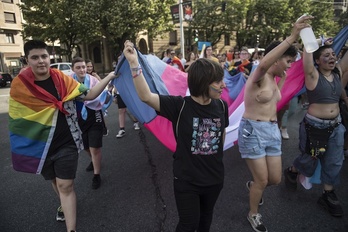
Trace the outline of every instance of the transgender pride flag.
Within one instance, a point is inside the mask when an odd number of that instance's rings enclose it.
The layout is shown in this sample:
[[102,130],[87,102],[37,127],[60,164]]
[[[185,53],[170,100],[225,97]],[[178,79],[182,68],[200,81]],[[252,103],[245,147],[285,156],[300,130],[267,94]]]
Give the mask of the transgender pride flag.
[[[121,75],[112,82],[119,92],[129,111],[168,148],[174,152],[176,144],[172,128],[172,123],[166,119],[157,115],[155,111],[140,100],[135,90],[129,65],[124,56],[122,56],[119,63],[116,68],[115,73]],[[187,84],[187,74],[166,64],[157,57],[152,55],[143,55],[138,52],[138,58],[143,70],[144,76],[152,92],[164,95],[176,95],[184,96],[189,95]],[[239,74],[231,77],[227,71],[224,75],[224,80],[227,86],[222,95],[222,99],[228,103],[229,109],[229,126],[226,130],[226,137],[224,147],[225,150],[231,147],[237,142],[238,136],[238,129],[240,121],[244,112],[244,86],[245,80],[243,74]],[[303,89],[304,83],[303,63],[302,59],[293,63],[291,67],[287,72],[287,78],[281,91],[282,99],[278,102],[277,109],[279,110]],[[344,45],[348,37],[348,25],[334,38],[334,49],[337,54]]]

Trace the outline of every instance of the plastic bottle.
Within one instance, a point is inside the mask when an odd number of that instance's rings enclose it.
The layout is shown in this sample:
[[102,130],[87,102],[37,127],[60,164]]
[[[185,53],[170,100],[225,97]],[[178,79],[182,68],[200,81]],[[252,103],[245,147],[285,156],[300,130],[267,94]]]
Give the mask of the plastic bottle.
[[[306,50],[306,52],[311,53],[312,53],[318,49],[319,47],[317,40],[315,36],[311,27],[306,27],[300,31],[300,36],[302,40],[304,46]],[[301,16],[297,21],[301,18],[308,15],[309,14],[305,14]]]

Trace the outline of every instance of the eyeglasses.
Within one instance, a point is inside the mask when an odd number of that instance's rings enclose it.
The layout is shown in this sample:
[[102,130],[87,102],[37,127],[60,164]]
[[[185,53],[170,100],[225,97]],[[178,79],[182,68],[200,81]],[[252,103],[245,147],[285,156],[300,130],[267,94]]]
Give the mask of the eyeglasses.
[[243,55],[247,55],[249,53],[243,52],[239,54]]

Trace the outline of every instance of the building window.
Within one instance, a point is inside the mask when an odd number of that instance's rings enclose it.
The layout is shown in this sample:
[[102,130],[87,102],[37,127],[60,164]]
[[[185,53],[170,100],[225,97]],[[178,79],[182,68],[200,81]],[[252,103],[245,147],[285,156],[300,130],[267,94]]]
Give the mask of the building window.
[[2,2],[9,3],[13,3],[13,0],[2,0]]
[[10,13],[6,12],[4,13],[5,15],[5,22],[8,23],[16,23],[15,13],[14,15],[14,13]]
[[229,34],[225,34],[224,37],[224,44],[225,46],[229,46],[230,44],[230,35]]
[[102,63],[101,55],[101,51],[100,47],[94,47],[93,50],[93,57],[94,63]]
[[6,36],[6,42],[12,44],[16,43],[15,42],[14,39],[14,35],[11,33],[7,33]]

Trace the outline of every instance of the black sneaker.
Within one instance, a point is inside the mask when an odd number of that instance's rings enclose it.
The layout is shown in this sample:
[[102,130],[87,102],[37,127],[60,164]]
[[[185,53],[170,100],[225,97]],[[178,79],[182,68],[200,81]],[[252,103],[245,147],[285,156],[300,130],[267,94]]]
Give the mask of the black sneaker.
[[57,209],[56,217],[56,221],[60,222],[64,222],[65,221],[65,217],[61,206],[60,205]]
[[291,167],[287,168],[284,171],[285,184],[288,189],[292,191],[296,191],[297,187],[297,179],[298,173],[292,172],[290,169]]
[[92,180],[92,189],[98,189],[100,187],[101,183],[101,179],[99,174],[95,174]]
[[103,129],[103,136],[108,136],[109,132],[109,131],[105,126]]
[[94,170],[94,167],[92,162],[89,162],[91,163],[87,166],[86,171],[89,172]]
[[259,232],[268,232],[267,228],[263,225],[263,223],[261,219],[262,218],[261,214],[257,213],[259,214],[249,215],[248,214],[247,218],[251,225],[254,230],[254,231]]
[[[246,187],[250,193],[250,189],[251,183],[253,181],[247,181],[246,183]],[[264,204],[264,201],[262,197],[261,198],[259,203],[259,207],[260,206]]]
[[342,217],[343,215],[343,210],[337,197],[333,190],[329,191],[325,191],[319,199],[318,202],[319,206],[320,205],[327,210],[328,210],[331,215],[337,217]]

